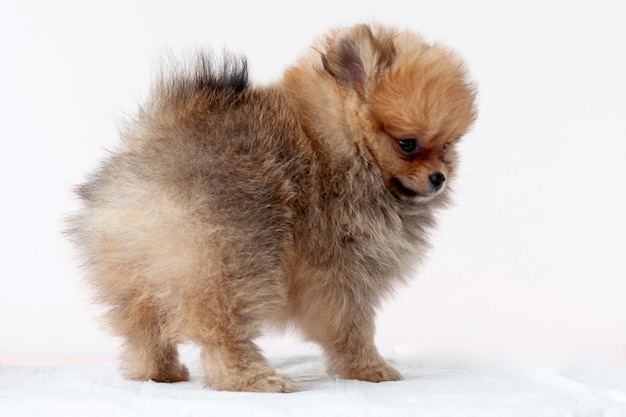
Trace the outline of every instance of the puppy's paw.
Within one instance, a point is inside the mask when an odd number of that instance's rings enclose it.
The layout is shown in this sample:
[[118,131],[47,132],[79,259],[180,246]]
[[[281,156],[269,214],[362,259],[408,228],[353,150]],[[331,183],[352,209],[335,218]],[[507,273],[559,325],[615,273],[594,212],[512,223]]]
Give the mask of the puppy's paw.
[[151,380],[157,382],[171,383],[189,381],[189,372],[186,366],[180,364],[176,364],[173,366],[169,366],[165,367],[161,366],[154,366],[146,368],[139,368],[126,365],[124,371],[124,375],[129,379],[143,381]]
[[403,379],[402,375],[392,367],[384,362],[380,362],[372,366],[351,368],[342,373],[342,377],[349,379],[355,379],[363,381],[374,382],[395,381],[399,381]]
[[301,387],[289,378],[283,375],[277,374],[271,376],[257,380],[251,386],[250,391],[261,392],[292,393],[301,390]]
[[169,383],[189,381],[190,377],[187,367],[181,364],[177,364],[177,365],[167,369],[160,370],[154,375],[149,378],[156,382],[165,382]]
[[237,378],[234,380],[210,381],[207,385],[214,389],[224,391],[249,392],[285,393],[295,392],[301,390],[301,387],[289,378],[283,375],[273,373],[269,375],[258,375],[247,378]]

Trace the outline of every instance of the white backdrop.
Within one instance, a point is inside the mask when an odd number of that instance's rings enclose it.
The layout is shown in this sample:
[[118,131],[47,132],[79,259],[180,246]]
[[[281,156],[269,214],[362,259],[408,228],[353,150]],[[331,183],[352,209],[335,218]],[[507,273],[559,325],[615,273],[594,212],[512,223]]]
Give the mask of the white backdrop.
[[[434,235],[435,250],[410,287],[388,303],[379,316],[378,344],[384,353],[409,352],[422,356],[479,354],[519,359],[557,357],[626,359],[626,274],[623,261],[626,247],[625,195],[626,119],[626,3],[620,0],[558,1],[348,1],[275,2],[114,0],[105,2],[4,0],[0,5],[0,175],[2,203],[0,207],[0,361],[9,364],[108,359],[115,355],[115,341],[100,331],[93,318],[98,314],[81,282],[70,247],[60,235],[63,215],[78,206],[70,190],[118,140],[118,118],[133,112],[145,96],[159,56],[170,51],[180,53],[198,46],[225,47],[248,55],[253,79],[262,82],[274,80],[327,27],[373,20],[409,28],[456,48],[467,60],[480,87],[479,121],[463,145],[464,164],[457,186],[457,206],[442,214],[440,228]],[[260,344],[269,351],[300,351],[307,348],[294,336],[264,338]]]

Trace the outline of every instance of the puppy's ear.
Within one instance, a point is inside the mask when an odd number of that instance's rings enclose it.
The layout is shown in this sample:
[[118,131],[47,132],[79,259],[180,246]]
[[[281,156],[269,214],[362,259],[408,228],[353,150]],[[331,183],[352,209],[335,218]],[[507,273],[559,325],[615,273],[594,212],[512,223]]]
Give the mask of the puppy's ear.
[[360,91],[368,81],[374,80],[380,70],[389,66],[395,55],[392,38],[384,35],[375,36],[369,26],[363,25],[354,26],[338,33],[333,37],[329,39],[327,49],[322,56],[322,60],[325,70],[337,79],[355,87]]

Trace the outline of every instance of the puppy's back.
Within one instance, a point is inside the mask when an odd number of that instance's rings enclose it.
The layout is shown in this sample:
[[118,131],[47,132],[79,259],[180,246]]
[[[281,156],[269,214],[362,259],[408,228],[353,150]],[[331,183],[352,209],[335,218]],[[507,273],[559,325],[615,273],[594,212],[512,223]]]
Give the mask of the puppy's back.
[[[232,275],[247,276],[253,271],[259,278],[252,289],[238,289],[243,293],[255,293],[260,288],[278,288],[278,283],[264,281],[263,276],[277,275],[277,269],[283,269],[293,234],[293,206],[308,172],[307,145],[281,94],[271,88],[254,88],[248,83],[246,61],[231,56],[217,63],[206,55],[201,55],[193,67],[165,77],[155,85],[150,98],[123,135],[122,147],[104,162],[85,184],[77,189],[86,206],[70,220],[70,231],[81,249],[99,298],[109,305],[116,305],[133,293],[150,291],[152,284],[164,301],[180,302],[180,294],[202,285],[209,289],[208,276],[220,273],[211,269],[221,265]],[[175,291],[179,293],[177,297],[166,295]]]

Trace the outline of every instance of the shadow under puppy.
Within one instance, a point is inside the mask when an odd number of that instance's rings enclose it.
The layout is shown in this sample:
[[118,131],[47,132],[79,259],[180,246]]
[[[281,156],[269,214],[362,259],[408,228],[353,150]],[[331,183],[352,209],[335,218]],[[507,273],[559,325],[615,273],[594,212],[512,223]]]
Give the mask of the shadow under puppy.
[[475,120],[474,91],[461,61],[447,48],[428,44],[415,34],[378,26],[359,25],[329,33],[275,84],[261,87],[249,85],[245,60],[228,56],[218,63],[201,54],[195,66],[162,78],[124,135],[122,144],[77,191],[84,207],[69,219],[69,233],[79,248],[98,300],[108,306],[106,317],[113,332],[125,340],[121,367],[128,378],[172,382],[189,379],[187,368],[179,362],[177,344],[189,340],[201,345],[206,384],[218,390],[288,392],[299,389],[296,383],[272,370],[253,341],[265,327],[296,326],[307,339],[322,345],[330,370],[345,378],[376,382],[402,379],[400,374],[382,359],[374,344],[374,316],[382,298],[405,280],[425,254],[428,230],[434,226],[434,211],[446,204],[457,161],[455,145]]

